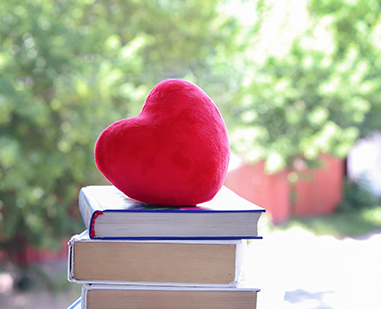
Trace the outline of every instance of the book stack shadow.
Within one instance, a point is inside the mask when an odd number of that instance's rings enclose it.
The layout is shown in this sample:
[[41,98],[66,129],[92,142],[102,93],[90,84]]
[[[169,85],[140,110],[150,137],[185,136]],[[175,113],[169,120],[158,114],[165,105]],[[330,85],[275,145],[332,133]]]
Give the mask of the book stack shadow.
[[252,309],[256,308],[258,287],[248,286],[244,279],[245,262],[245,252],[248,239],[260,239],[257,229],[258,221],[264,209],[245,200],[224,186],[211,201],[194,206],[174,207],[160,207],[143,203],[129,198],[113,186],[89,186],[81,189],[79,196],[79,207],[87,228],[83,233],[73,236],[69,242],[68,275],[69,281],[82,284],[81,297],[70,306],[71,309],[82,309],[167,308],[195,308],[208,309],[219,308]]

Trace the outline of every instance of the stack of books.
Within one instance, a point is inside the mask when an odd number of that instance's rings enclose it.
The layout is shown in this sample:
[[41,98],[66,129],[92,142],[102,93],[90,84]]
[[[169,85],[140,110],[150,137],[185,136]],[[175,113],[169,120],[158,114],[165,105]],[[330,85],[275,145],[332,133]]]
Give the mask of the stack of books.
[[68,275],[69,281],[83,284],[81,297],[68,308],[94,309],[157,308],[197,308],[208,309],[219,308],[252,309],[256,308],[258,288],[246,286],[243,280],[245,251],[248,239],[258,239],[257,223],[264,209],[240,197],[224,186],[211,201],[194,206],[184,207],[160,207],[140,202],[129,198],[113,186],[89,186],[81,189],[79,197],[79,207],[87,228],[82,234],[73,236],[69,242]]

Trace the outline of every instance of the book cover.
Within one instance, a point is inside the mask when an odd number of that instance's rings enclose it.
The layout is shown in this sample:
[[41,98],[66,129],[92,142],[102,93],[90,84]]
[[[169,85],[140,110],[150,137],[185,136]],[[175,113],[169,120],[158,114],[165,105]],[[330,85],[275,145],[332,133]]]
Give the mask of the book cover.
[[242,309],[256,309],[258,289],[247,287],[225,288],[213,288],[209,287],[201,288],[177,287],[137,286],[91,285],[85,284],[82,289],[82,309],[102,309],[106,308],[121,309],[127,308],[127,303],[130,308],[148,309],[157,308],[176,309],[180,308],[185,309],[223,309],[227,308]]
[[245,240],[206,240],[202,241],[192,240],[173,240],[163,241],[151,240],[141,241],[119,240],[91,240],[86,231],[79,235],[73,236],[69,242],[68,275],[68,280],[73,282],[82,283],[151,285],[196,286],[210,286],[231,287],[236,286],[241,277],[244,261],[245,252],[247,244]]
[[89,231],[90,238],[115,239],[234,239],[247,239],[262,238],[258,235],[257,224],[264,209],[242,198],[224,186],[211,201],[194,206],[174,207],[159,207],[134,200],[128,197],[113,186],[105,186],[88,186],[81,189],[79,196],[79,207],[84,221]]

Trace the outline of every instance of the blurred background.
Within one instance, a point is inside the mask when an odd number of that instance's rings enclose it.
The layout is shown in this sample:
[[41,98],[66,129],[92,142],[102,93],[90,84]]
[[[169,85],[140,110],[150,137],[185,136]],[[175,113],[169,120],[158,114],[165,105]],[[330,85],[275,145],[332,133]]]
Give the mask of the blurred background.
[[[74,234],[82,232],[85,228],[76,203],[81,186],[106,182],[95,166],[93,156],[94,143],[102,130],[115,121],[137,115],[152,87],[165,78],[181,78],[197,84],[212,98],[219,108],[228,128],[232,153],[231,163],[225,185],[244,197],[268,210],[262,221],[262,235],[268,235],[269,243],[282,235],[282,244],[307,234],[307,245],[328,236],[339,243],[350,238],[358,246],[364,241],[375,238],[381,230],[381,0],[210,0],[128,0],[55,0],[1,0],[0,5],[0,308],[65,308],[78,297],[80,286],[66,281],[67,240]],[[297,286],[285,287],[285,304],[290,308],[353,308],[323,303],[321,294],[308,293],[302,280]],[[303,301],[318,298],[322,301],[307,306]],[[299,247],[290,245],[287,254],[297,253]],[[347,252],[333,260],[357,256]],[[368,251],[373,256],[381,257],[381,251]]]

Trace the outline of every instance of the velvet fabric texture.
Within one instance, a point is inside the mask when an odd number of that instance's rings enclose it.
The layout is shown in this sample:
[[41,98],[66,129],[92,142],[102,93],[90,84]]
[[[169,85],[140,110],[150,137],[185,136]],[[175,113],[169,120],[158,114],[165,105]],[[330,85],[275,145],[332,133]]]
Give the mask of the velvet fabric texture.
[[97,168],[112,184],[128,196],[140,201],[155,205],[178,206],[193,205],[207,201],[212,199],[222,186],[226,176],[229,160],[230,150],[226,126],[214,102],[197,86],[187,81],[175,79],[169,79],[161,82],[152,89],[147,98],[140,114],[135,117],[121,120],[112,124],[101,133],[96,142],[95,149],[95,160]]

